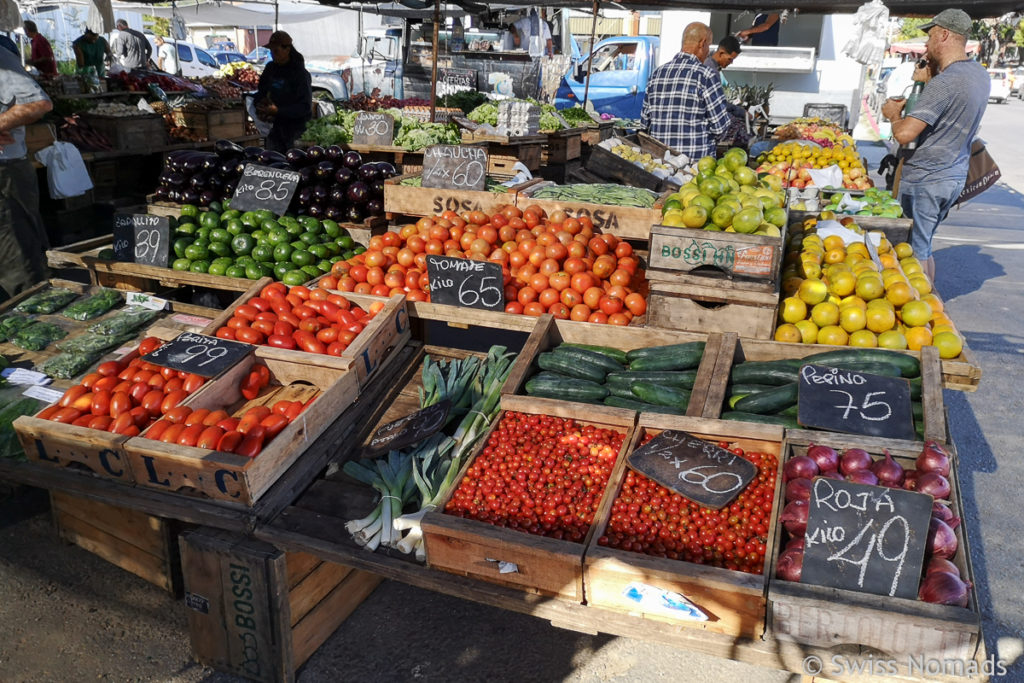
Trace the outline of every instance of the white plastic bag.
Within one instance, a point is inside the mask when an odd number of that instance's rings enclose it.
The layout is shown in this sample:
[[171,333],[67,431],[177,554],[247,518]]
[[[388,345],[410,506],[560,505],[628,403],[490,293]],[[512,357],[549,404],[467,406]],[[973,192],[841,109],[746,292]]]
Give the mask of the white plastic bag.
[[257,131],[261,137],[267,137],[272,129],[274,123],[262,120],[256,110],[254,98],[254,94],[246,94],[243,98],[246,110],[252,120]]
[[855,23],[852,36],[842,49],[843,53],[861,64],[872,64],[881,61],[887,42],[889,11],[880,0],[872,0],[859,8],[855,16]]
[[49,190],[51,198],[58,199],[80,196],[94,187],[86,167],[78,150],[73,144],[65,142],[55,142],[52,146],[46,147],[35,154],[36,160],[46,166]]

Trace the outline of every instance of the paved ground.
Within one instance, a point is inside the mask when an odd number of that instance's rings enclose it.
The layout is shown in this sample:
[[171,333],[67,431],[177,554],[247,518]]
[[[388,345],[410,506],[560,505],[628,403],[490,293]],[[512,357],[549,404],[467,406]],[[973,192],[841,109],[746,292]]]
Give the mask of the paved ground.
[[[1024,221],[1024,138],[1019,132],[1024,103],[1014,99],[1010,104],[990,106],[982,132],[1004,173],[1004,183],[952,215],[937,235],[938,288],[985,370],[980,390],[972,395],[946,391],[954,438],[961,455],[961,476],[988,649],[1012,665],[1007,680],[1024,680],[1024,568],[1019,500],[1024,462],[1019,456],[1024,340],[1021,287],[1024,282],[1023,238],[1019,230]],[[624,638],[586,636],[554,628],[542,621],[386,581],[308,662],[299,681],[657,681],[785,681],[793,676]],[[237,680],[191,663],[184,609],[156,588],[78,548],[61,546],[53,533],[42,495],[24,494],[4,500],[0,494],[0,681],[161,681],[218,683]],[[870,158],[877,156],[877,149],[865,149]]]

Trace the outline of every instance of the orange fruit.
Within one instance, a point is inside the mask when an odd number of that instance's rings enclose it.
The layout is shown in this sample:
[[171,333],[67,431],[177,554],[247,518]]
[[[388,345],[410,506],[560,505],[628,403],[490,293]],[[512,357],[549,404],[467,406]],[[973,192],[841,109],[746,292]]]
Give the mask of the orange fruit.
[[877,338],[871,331],[864,329],[853,332],[850,336],[849,345],[853,347],[872,348],[877,346]]
[[811,320],[801,320],[794,324],[801,333],[803,343],[808,344],[812,344],[817,342],[818,328]]
[[829,301],[825,301],[815,305],[811,311],[811,319],[819,328],[835,325],[838,323],[840,315],[839,307],[835,304]]
[[816,279],[808,279],[802,282],[797,293],[798,297],[806,303],[813,306],[824,301],[828,295],[828,287],[823,281]]
[[853,333],[857,331],[862,330],[866,327],[867,317],[865,310],[855,305],[851,305],[841,309],[839,317],[839,324],[843,329],[849,333]]
[[919,350],[923,347],[931,344],[933,336],[931,330],[926,327],[908,327],[905,334],[909,350]]
[[905,335],[897,330],[890,330],[880,333],[877,341],[879,347],[891,349],[908,349],[908,343]]
[[790,296],[783,300],[780,310],[780,316],[783,321],[787,323],[796,323],[797,321],[806,319],[807,315],[807,305],[801,298]]
[[896,320],[894,312],[884,307],[870,307],[866,312],[866,325],[868,329],[875,333],[880,334],[892,329],[894,327]]
[[789,323],[785,323],[777,327],[774,336],[775,341],[791,343],[802,343],[802,332],[793,324]]
[[866,301],[876,299],[882,296],[884,292],[884,288],[880,278],[866,276],[858,279],[855,289],[857,295]]
[[913,288],[906,282],[901,280],[892,283],[886,290],[885,298],[898,308],[914,300],[916,294]]
[[847,346],[849,339],[847,332],[837,325],[829,325],[818,330],[817,340],[817,344],[840,345]]
[[929,304],[923,301],[917,300],[912,300],[903,305],[900,311],[900,317],[904,324],[911,327],[921,327],[928,324],[931,320],[934,314]]
[[936,346],[939,351],[940,358],[947,359],[957,358],[962,352],[963,346],[963,342],[959,335],[954,332],[947,331],[943,331],[935,334],[932,341],[932,345]]
[[829,288],[832,294],[841,297],[846,297],[854,292],[856,285],[856,278],[851,271],[841,271],[829,276]]

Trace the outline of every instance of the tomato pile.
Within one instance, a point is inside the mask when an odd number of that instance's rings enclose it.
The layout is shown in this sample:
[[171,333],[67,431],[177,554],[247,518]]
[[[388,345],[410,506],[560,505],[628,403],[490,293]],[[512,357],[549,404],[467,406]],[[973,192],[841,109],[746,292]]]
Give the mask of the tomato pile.
[[581,543],[590,527],[625,436],[617,431],[550,416],[506,412],[482,451],[470,467],[445,508],[446,513],[534,534]]
[[136,436],[160,416],[168,413],[206,381],[202,376],[155,365],[139,358],[161,347],[163,342],[154,337],[147,337],[139,344],[137,356],[128,361],[108,361],[100,364],[95,372],[86,375],[79,384],[67,390],[57,403],[43,410],[37,417],[58,422],[130,436]]
[[374,302],[367,311],[352,304],[343,296],[325,289],[300,286],[289,287],[278,281],[265,286],[260,293],[235,309],[232,316],[215,333],[217,337],[254,344],[335,356],[340,356],[364,328],[370,319],[385,306],[384,302]]
[[508,205],[491,216],[479,211],[458,214],[450,210],[432,218],[426,217],[397,231],[371,237],[367,251],[347,261],[336,262],[330,274],[321,281],[321,286],[344,291],[388,296],[399,293],[414,301],[429,301],[429,283],[425,257],[430,254],[489,261],[503,266],[506,312],[539,316],[548,312],[561,319],[623,325],[646,312],[645,275],[629,243],[609,234],[595,234],[590,217],[570,218],[561,210],[549,215],[535,205],[522,210]]
[[[748,460],[758,467],[759,474],[731,504],[720,511],[702,507],[631,469],[627,474],[620,492],[613,504],[611,516],[604,535],[598,541],[600,545],[662,557],[757,574],[763,571],[767,541],[774,498],[778,460],[775,455],[769,453],[747,452],[720,441],[719,446]],[[646,444],[654,436],[648,433],[642,441]]]
[[[281,400],[271,406],[261,405],[251,407],[239,417],[232,417],[223,409],[213,410],[202,408],[194,410],[187,406],[177,406],[168,411],[144,433],[143,437],[167,443],[237,454],[246,457],[256,457],[269,442],[295,419],[313,399],[307,402]],[[242,378],[239,389],[247,400],[255,399],[270,382],[270,372],[265,365],[258,363]]]

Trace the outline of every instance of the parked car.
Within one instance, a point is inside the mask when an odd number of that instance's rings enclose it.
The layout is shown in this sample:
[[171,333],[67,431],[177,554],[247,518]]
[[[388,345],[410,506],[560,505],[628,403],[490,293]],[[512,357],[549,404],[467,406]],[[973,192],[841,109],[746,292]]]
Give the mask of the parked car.
[[[208,51],[194,44],[177,40],[176,44],[180,71],[182,76],[189,77],[215,76],[220,74],[220,64]],[[153,47],[153,57],[155,63],[158,50],[151,35],[146,35]]]
[[1024,99],[1024,67],[1018,66],[1011,73],[1011,93],[1015,93],[1022,99]]
[[249,53],[245,58],[250,63],[258,65],[264,65],[269,62],[271,58],[271,54],[269,49],[264,47],[258,47]]
[[238,52],[226,51],[219,51],[211,53],[220,66],[238,62],[244,63],[247,62],[246,56]]
[[1010,96],[1011,91],[1010,80],[1010,69],[987,69],[991,80],[990,85],[990,92],[989,99],[994,100],[998,103],[1005,103]]

